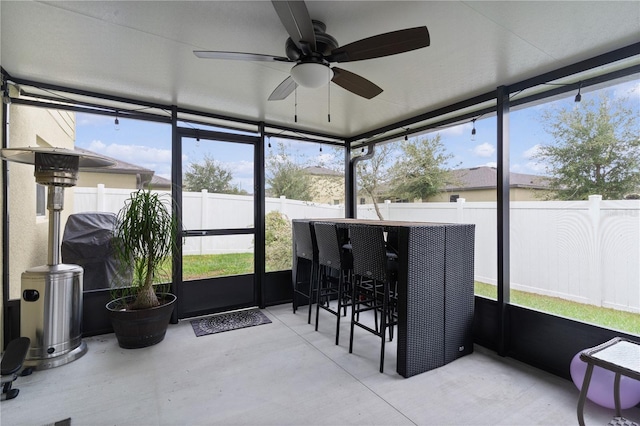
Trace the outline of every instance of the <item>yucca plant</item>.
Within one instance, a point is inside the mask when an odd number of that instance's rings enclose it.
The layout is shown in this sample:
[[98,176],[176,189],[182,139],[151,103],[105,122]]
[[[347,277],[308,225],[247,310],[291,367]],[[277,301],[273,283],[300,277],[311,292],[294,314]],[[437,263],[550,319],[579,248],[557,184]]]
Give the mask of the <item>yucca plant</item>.
[[135,296],[132,303],[125,308],[135,310],[151,308],[160,304],[153,285],[156,274],[160,272],[163,264],[169,259],[177,242],[176,233],[177,229],[176,222],[171,213],[171,206],[170,199],[148,189],[141,189],[131,194],[118,214],[116,226],[114,230],[113,247],[115,255],[123,267],[130,271],[132,281],[127,289],[130,295]]

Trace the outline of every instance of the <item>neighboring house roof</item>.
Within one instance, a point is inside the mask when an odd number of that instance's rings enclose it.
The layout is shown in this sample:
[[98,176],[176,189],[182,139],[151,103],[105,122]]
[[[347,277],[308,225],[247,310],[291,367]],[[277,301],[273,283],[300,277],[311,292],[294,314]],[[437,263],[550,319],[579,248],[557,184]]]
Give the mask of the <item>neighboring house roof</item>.
[[[82,148],[78,147],[74,147],[74,150],[81,153],[85,153],[104,158],[112,161],[116,163],[111,167],[101,168],[83,168],[81,172],[98,173],[103,173],[126,174],[135,175],[139,176],[139,181],[142,185],[146,185],[150,182],[152,182],[155,172],[152,170],[129,163]],[[170,188],[170,181],[169,186]]]
[[[486,166],[479,166],[479,167],[451,170],[449,182],[444,188],[445,191],[465,190],[472,190],[496,188],[497,184],[497,168]],[[548,189],[549,183],[549,178],[542,176],[510,172],[510,188],[517,188],[542,189]]]
[[171,180],[165,178],[154,174],[151,180],[145,187],[147,187],[147,186],[152,189],[164,189],[171,188]]
[[344,177],[344,174],[338,171],[318,166],[311,166],[303,169],[304,171],[310,175],[319,176],[333,176]]

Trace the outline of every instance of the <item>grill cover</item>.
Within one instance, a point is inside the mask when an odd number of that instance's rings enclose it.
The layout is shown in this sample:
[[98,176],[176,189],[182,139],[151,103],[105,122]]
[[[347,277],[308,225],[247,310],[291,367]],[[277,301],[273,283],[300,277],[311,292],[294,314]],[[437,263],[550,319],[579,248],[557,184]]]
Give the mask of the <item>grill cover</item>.
[[70,264],[76,264],[82,266],[84,270],[84,291],[114,287],[118,282],[123,271],[120,270],[119,262],[113,256],[112,246],[113,230],[117,220],[115,214],[106,212],[90,212],[73,214],[69,216],[64,231],[61,248],[62,262]]

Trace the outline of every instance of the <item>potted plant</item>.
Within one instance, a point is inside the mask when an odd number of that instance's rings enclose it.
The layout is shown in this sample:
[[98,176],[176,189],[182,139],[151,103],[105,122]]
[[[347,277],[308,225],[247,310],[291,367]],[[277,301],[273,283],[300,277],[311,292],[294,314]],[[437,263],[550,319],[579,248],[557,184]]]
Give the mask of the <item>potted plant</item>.
[[126,273],[121,273],[121,278],[114,286],[113,294],[114,298],[106,305],[119,345],[124,348],[140,348],[155,344],[163,341],[177,296],[170,293],[161,291],[154,286],[154,279],[162,275],[163,267],[170,259],[177,242],[177,224],[171,213],[171,205],[159,193],[146,189],[141,189],[131,194],[118,214],[112,241],[114,255]]

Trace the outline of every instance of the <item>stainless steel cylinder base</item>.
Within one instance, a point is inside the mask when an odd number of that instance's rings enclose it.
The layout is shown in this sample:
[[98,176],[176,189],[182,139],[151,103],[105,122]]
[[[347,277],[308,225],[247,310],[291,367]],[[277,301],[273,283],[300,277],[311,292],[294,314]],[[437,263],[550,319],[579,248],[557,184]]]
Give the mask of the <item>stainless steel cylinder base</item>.
[[73,361],[83,356],[88,350],[87,344],[83,341],[80,345],[71,351],[56,357],[32,360],[25,360],[24,365],[25,369],[29,367],[35,370],[44,370],[64,365]]
[[31,268],[22,274],[22,295],[20,311],[21,321],[20,320],[21,336],[28,337],[32,342],[26,358],[27,363],[39,365],[49,364],[49,360],[69,360],[67,361],[51,361],[52,366],[58,365],[74,360],[74,356],[66,357],[67,353],[76,353],[82,342],[83,282],[83,270],[79,265],[65,264],[47,265]]

